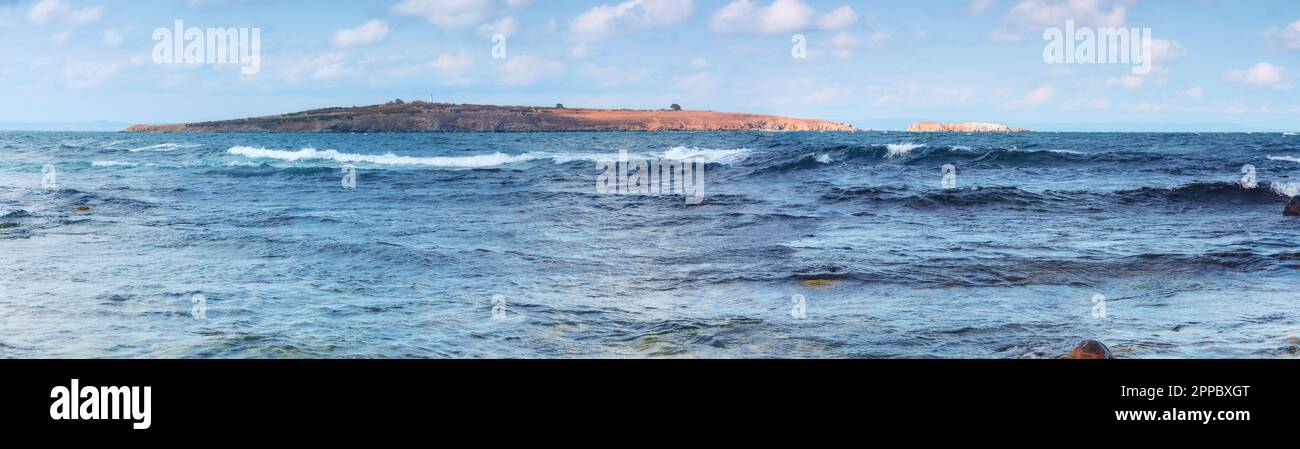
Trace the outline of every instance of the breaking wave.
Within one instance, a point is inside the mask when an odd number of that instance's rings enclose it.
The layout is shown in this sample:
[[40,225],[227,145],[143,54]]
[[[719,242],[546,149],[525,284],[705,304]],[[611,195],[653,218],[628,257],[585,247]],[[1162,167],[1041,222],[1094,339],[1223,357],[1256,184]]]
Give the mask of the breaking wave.
[[[444,168],[490,168],[516,163],[540,160],[549,160],[559,164],[582,161],[617,160],[618,153],[568,153],[530,152],[514,155],[499,152],[480,155],[427,157],[405,156],[388,153],[378,155],[372,154],[344,153],[334,150],[320,150],[309,148],[293,151],[277,150],[257,147],[237,146],[229,149],[227,153],[257,159],[274,159],[292,162],[314,160],[326,160],[344,163],[367,163],[379,165],[406,166],[424,166]],[[629,158],[646,159],[698,160],[710,164],[731,164],[744,160],[752,151],[748,149],[722,149],[690,148],[678,146],[660,153],[650,154],[629,154]]]
[[159,144],[130,149],[129,152],[143,152],[152,151],[159,152],[172,151],[182,149],[186,149],[199,148],[203,146],[202,144],[176,143],[162,143],[164,144]]
[[902,143],[898,144],[891,144],[885,145],[888,151],[887,156],[891,158],[905,156],[912,152],[915,149],[928,147],[924,144],[906,143]]
[[512,163],[533,160],[538,158],[533,152],[519,155],[509,155],[498,152],[493,154],[453,157],[423,157],[401,156],[390,153],[375,155],[348,153],[342,153],[335,150],[319,150],[308,148],[295,151],[274,150],[263,148],[237,146],[229,149],[228,153],[253,158],[276,159],[285,161],[328,160],[345,163],[361,162],[382,165],[426,166],[452,168],[471,168],[494,167]]

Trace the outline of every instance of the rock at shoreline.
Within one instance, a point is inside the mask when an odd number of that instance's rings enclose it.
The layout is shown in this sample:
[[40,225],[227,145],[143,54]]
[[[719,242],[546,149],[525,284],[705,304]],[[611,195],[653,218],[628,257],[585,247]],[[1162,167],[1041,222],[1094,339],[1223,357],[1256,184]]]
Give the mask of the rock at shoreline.
[[1114,358],[1110,350],[1105,344],[1095,340],[1083,340],[1075,347],[1067,357],[1067,359],[1112,359]]
[[1001,124],[978,122],[966,122],[946,124],[934,122],[920,122],[910,125],[906,132],[917,132],[940,133],[948,132],[961,133],[1011,133],[1030,132],[1026,129],[1014,128]]
[[1296,196],[1298,197],[1293,197],[1290,201],[1285,207],[1283,214],[1285,216],[1300,216],[1300,196]]
[[850,132],[859,130],[851,125],[823,120],[790,118],[778,116],[704,111],[672,110],[582,109],[536,107],[444,104],[417,101],[409,103],[322,109],[272,116],[213,122],[165,125],[134,125],[124,132],[352,132],[359,133],[382,132],[576,132],[749,131],[817,131]]

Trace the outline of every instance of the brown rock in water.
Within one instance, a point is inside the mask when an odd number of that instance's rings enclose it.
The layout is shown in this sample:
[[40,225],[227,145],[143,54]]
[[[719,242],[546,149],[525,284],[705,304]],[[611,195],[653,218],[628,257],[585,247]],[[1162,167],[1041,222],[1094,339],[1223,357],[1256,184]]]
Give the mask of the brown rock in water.
[[1300,216],[1300,196],[1292,198],[1285,208],[1283,214],[1285,216]]
[[918,122],[909,126],[906,132],[917,132],[940,133],[950,132],[963,133],[1011,133],[1030,132],[1026,129],[1014,128],[1002,124],[978,122],[968,122],[945,124],[934,122]]
[[1106,345],[1096,340],[1083,340],[1075,347],[1067,357],[1067,359],[1114,359],[1112,353]]
[[832,287],[838,284],[840,280],[834,279],[806,279],[801,282],[804,286],[812,288],[823,288]]

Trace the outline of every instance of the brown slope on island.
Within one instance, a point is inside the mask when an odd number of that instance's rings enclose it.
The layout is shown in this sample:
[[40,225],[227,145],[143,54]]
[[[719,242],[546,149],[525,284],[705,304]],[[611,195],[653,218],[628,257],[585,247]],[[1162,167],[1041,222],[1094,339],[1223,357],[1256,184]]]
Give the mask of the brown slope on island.
[[1011,133],[1030,132],[1026,129],[1014,128],[1001,124],[978,122],[968,122],[945,124],[934,122],[920,122],[910,125],[906,132],[933,132],[937,133],[944,132],[979,133]]
[[700,111],[578,109],[505,106],[437,104],[418,101],[413,103],[322,109],[272,116],[224,121],[169,125],[134,125],[124,132],[547,132],[580,131],[600,132],[611,131],[858,131],[850,125],[820,120],[787,118],[776,116]]

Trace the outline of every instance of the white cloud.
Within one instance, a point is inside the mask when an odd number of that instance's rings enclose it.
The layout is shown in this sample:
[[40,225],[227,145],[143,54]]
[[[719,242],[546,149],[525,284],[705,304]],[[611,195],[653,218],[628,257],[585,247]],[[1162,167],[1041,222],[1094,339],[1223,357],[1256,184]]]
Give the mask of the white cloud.
[[469,52],[463,49],[455,53],[445,53],[441,55],[433,61],[428,64],[433,69],[447,82],[453,84],[473,84],[474,78],[470,75],[472,67],[475,65],[475,60]]
[[713,30],[719,33],[742,32],[755,32],[769,34],[787,33],[803,29],[810,25],[815,15],[815,10],[800,0],[777,0],[765,7],[758,7],[752,0],[735,0],[715,13],[711,20]]
[[831,39],[832,56],[838,59],[847,59],[852,57],[855,50],[864,47],[875,47],[888,42],[892,40],[892,36],[884,32],[875,32],[868,36],[865,41],[852,32],[845,31],[839,33]]
[[1074,99],[1064,100],[1061,104],[1059,109],[1068,111],[1081,110],[1103,110],[1111,108],[1109,100],[1100,98],[1072,98]]
[[67,13],[72,8],[59,0],[40,0],[29,11],[27,18],[30,22],[38,24],[43,24],[52,20],[55,16],[59,16]]
[[63,76],[70,87],[78,89],[83,89],[97,86],[110,77],[117,73],[122,67],[117,64],[104,64],[92,62],[81,62],[65,65],[63,68]]
[[846,5],[836,9],[818,18],[818,27],[827,30],[834,30],[848,27],[857,22],[858,16],[852,7]]
[[719,78],[711,72],[702,72],[690,74],[673,76],[673,86],[677,91],[686,92],[716,92],[719,85]]
[[586,44],[582,43],[577,43],[571,48],[570,53],[571,57],[575,59],[585,59],[591,55],[591,51],[590,47]]
[[1266,62],[1261,62],[1247,69],[1229,71],[1225,76],[1229,80],[1240,82],[1251,85],[1271,87],[1276,90],[1287,90],[1292,87],[1290,83],[1285,82],[1285,77],[1286,69]]
[[516,19],[512,17],[505,17],[493,22],[484,24],[479,26],[477,30],[479,34],[486,36],[491,36],[497,34],[508,36],[514,35],[518,28]]
[[93,23],[99,20],[102,16],[104,10],[104,6],[97,6],[79,9],[76,9],[70,12],[67,17],[67,21],[76,25],[83,25]]
[[[386,70],[386,74],[396,77],[427,76],[431,72],[439,78],[444,84],[457,85],[470,85],[475,83],[479,74],[474,71],[474,67],[478,62],[473,53],[464,49],[453,52],[444,53],[431,60],[409,61]],[[399,57],[388,57],[389,60],[402,59]]]
[[347,63],[347,53],[336,52],[327,54],[317,58],[310,63],[314,70],[312,70],[312,78],[319,80],[332,80],[347,77],[359,73],[359,69],[352,66]]
[[75,25],[83,25],[92,23],[97,21],[102,17],[104,10],[103,6],[88,7],[76,9],[61,0],[40,0],[32,6],[28,13],[27,18],[30,23],[43,24],[60,21]]
[[1300,20],[1298,20],[1282,28],[1272,28],[1264,33],[1265,37],[1270,43],[1287,49],[1300,50]]
[[1171,63],[1179,60],[1187,56],[1187,51],[1179,42],[1170,40],[1160,39],[1151,39],[1151,59],[1153,64],[1159,65]]
[[1154,113],[1161,112],[1164,108],[1159,105],[1143,102],[1145,103],[1139,103],[1133,106],[1132,109],[1141,112],[1147,112]]
[[379,20],[371,20],[357,27],[349,29],[339,30],[334,33],[333,43],[335,47],[341,48],[359,45],[365,45],[377,43],[383,41],[389,33],[389,26],[385,21]]
[[1195,99],[1199,99],[1203,97],[1203,90],[1201,86],[1196,86],[1184,91],[1180,94],[1185,97]]
[[478,25],[493,17],[504,9],[524,7],[531,3],[531,0],[403,0],[390,9],[396,15],[422,17],[432,24],[443,28],[460,29]]
[[709,64],[707,60],[703,58],[694,58],[690,63],[690,67],[695,70],[704,70],[709,68]]
[[109,29],[105,31],[101,41],[103,45],[111,47],[118,47],[124,40],[123,35],[118,31]]
[[994,6],[996,2],[995,0],[973,0],[970,5],[970,11],[972,15],[978,16],[982,15]]
[[604,87],[614,87],[639,84],[648,79],[656,73],[655,69],[643,67],[629,68],[616,65],[585,64],[579,68],[581,72],[592,79],[598,85]]
[[188,7],[195,8],[202,8],[223,5],[226,3],[226,0],[186,0],[185,3]]
[[56,45],[61,45],[69,41],[73,37],[75,33],[70,30],[57,33],[51,36],[51,42]]
[[1066,22],[1072,20],[1080,27],[1121,27],[1125,24],[1127,9],[1125,0],[1023,0],[1009,11],[1003,18],[1003,26],[994,32],[994,40],[1004,42],[1023,40],[1024,32],[1040,32],[1049,27],[1064,27]]
[[557,75],[565,71],[565,66],[559,62],[533,56],[526,55],[513,57],[499,66],[500,72],[500,82],[507,85],[516,86],[528,85],[541,78]]
[[1142,86],[1146,79],[1145,77],[1144,77],[1130,75],[1117,78],[1112,78],[1107,80],[1107,85],[1112,86],[1120,86],[1132,89]]
[[1052,98],[1055,90],[1049,85],[1044,85],[1030,92],[1023,98],[1023,102],[1028,105],[1037,106],[1044,104]]
[[465,50],[461,50],[457,53],[444,53],[430,63],[430,67],[440,72],[448,74],[459,74],[464,72],[471,67],[474,63],[472,56]]
[[1079,27],[1120,27],[1124,25],[1126,17],[1126,7],[1123,0],[1024,0],[1009,11],[1004,20],[1025,30],[1038,31],[1048,27],[1063,27],[1068,20],[1074,20]]
[[578,40],[589,41],[604,38],[625,30],[650,28],[671,25],[682,21],[693,14],[693,0],[629,0],[615,5],[599,5],[579,14],[570,24],[570,31]]
[[838,34],[831,39],[832,55],[838,59],[847,59],[852,57],[854,50],[861,46],[861,39],[854,34],[846,31]]

